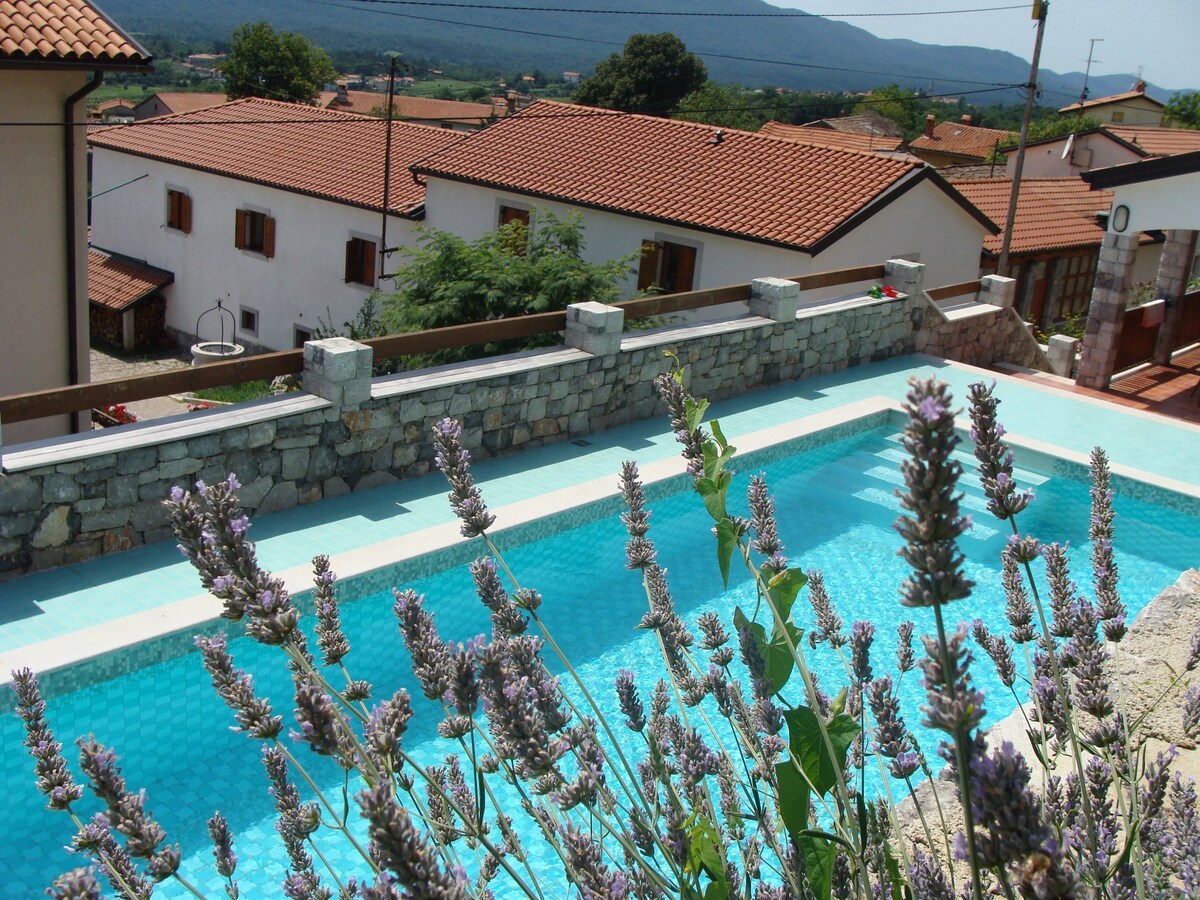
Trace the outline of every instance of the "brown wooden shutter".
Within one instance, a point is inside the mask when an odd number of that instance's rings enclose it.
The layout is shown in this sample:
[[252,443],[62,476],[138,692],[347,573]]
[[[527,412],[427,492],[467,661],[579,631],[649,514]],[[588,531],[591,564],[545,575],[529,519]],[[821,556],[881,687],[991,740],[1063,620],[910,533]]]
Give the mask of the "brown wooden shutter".
[[677,244],[678,265],[675,276],[675,292],[681,292],[692,291],[693,285],[697,252],[695,248]]
[[345,249],[345,257],[344,280],[347,284],[358,279],[355,278],[357,265],[356,240],[352,238],[346,242]]
[[275,218],[266,215],[264,218],[263,255],[271,259],[275,254]]
[[365,240],[362,244],[362,282],[373,287],[376,283],[376,275],[375,271],[376,261],[376,243]]
[[238,209],[235,215],[235,247],[238,249],[244,249],[245,245],[246,215],[246,210]]
[[190,196],[186,194],[180,193],[179,198],[180,207],[179,214],[180,229],[185,233],[190,233],[192,225],[192,204]]
[[646,290],[659,281],[658,273],[662,246],[659,242],[643,240],[641,246],[641,258],[639,269],[637,288],[640,292]]

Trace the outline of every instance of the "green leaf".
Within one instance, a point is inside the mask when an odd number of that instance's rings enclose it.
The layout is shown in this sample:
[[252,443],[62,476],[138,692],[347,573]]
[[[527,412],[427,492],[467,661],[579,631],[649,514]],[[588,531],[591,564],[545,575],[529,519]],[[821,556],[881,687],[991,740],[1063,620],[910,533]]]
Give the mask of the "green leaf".
[[848,689],[844,686],[830,703],[830,711],[831,717],[835,717],[841,714],[845,709],[848,697]]
[[830,900],[832,886],[832,875],[835,853],[835,845],[827,840],[810,835],[803,835],[796,842],[798,848],[804,856],[809,889],[817,900]]
[[731,454],[736,448],[731,447],[726,439],[717,419],[710,421],[710,425],[714,438],[722,451],[722,457],[726,457]]
[[722,518],[717,523],[716,529],[717,533],[717,555],[724,586],[728,588],[729,572],[730,566],[737,543],[738,531],[736,526],[729,518]]
[[709,401],[705,399],[696,400],[689,398],[685,400],[685,414],[687,427],[690,432],[694,431],[699,428],[703,420],[704,415],[709,406]]
[[797,760],[819,794],[824,795],[833,788],[844,771],[847,750],[859,732],[859,726],[851,717],[841,714],[834,716],[826,726],[835,756],[831,757],[821,732],[821,725],[815,713],[807,707],[801,706],[783,713],[789,732],[789,745],[793,758]]
[[883,848],[885,863],[889,876],[892,900],[904,900],[905,894],[904,890],[905,880],[901,874],[898,862],[890,846],[885,844]]
[[779,811],[784,824],[793,841],[798,841],[801,832],[808,828],[811,804],[811,790],[796,766],[789,760],[776,764]]
[[[780,619],[787,620],[793,605],[799,592],[805,585],[808,579],[802,570],[793,567],[773,575],[767,582],[768,593],[773,607],[776,611]],[[766,570],[759,570],[764,579],[768,574]]]
[[695,487],[702,498],[709,513],[713,520],[718,522],[727,518],[726,507],[726,497],[728,486],[728,480],[722,485],[720,480],[715,481],[708,477],[703,477],[697,480]]
[[778,693],[784,687],[795,669],[796,660],[786,637],[791,637],[791,645],[796,646],[798,653],[803,630],[789,622],[784,622],[787,636],[781,631],[778,623],[773,627],[771,640],[764,648],[764,656],[767,662],[767,674],[772,683],[773,691]]

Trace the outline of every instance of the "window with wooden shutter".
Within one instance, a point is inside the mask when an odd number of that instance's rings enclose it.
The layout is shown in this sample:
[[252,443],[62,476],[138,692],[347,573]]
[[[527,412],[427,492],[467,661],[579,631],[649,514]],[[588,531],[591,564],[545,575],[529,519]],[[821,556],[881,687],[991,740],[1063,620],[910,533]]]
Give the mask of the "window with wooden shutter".
[[346,242],[345,253],[345,282],[350,283],[357,283],[373,287],[375,283],[376,247],[375,242],[359,238],[352,238]]
[[239,249],[246,249],[246,237],[247,211],[240,209],[235,212],[235,247]]
[[501,205],[499,213],[499,225],[503,226],[515,221],[520,221],[528,228],[530,221],[530,210]]
[[640,262],[637,287],[639,291],[644,291],[659,283],[659,265],[662,247],[660,242],[643,240],[641,246],[641,258]]
[[268,216],[263,216],[263,237],[261,251],[266,258],[272,258],[275,254],[275,219]]
[[181,190],[167,189],[167,227],[187,233],[191,231],[191,197]]

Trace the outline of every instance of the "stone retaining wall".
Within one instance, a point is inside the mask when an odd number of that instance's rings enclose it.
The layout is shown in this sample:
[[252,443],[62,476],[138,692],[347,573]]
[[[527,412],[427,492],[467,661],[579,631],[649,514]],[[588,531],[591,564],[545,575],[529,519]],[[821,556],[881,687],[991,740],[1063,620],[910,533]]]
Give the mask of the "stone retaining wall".
[[243,505],[257,515],[429,472],[433,460],[432,427],[443,415],[462,419],[466,444],[477,459],[586,434],[659,413],[653,378],[675,366],[668,350],[686,366],[694,394],[716,399],[758,388],[922,350],[980,365],[1000,360],[1048,368],[1027,351],[1032,340],[1011,310],[982,300],[968,317],[947,318],[920,289],[921,266],[896,260],[889,264],[889,281],[903,292],[898,298],[857,298],[803,308],[796,284],[776,279],[759,279],[748,317],[648,332],[623,333],[620,309],[585,303],[570,309],[566,346],[371,380],[371,349],[340,337],[306,345],[304,382],[307,392],[226,408],[6,450],[0,480],[0,578],[70,563],[169,537],[160,502],[172,486],[238,474]]

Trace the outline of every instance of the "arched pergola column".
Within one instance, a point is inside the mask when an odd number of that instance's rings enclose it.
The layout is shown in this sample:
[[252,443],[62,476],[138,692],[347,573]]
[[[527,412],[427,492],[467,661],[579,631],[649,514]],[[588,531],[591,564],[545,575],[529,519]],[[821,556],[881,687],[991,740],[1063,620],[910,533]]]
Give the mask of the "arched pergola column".
[[1156,297],[1167,299],[1167,308],[1157,337],[1155,349],[1155,362],[1162,366],[1169,363],[1176,344],[1175,338],[1182,313],[1181,299],[1186,290],[1191,263],[1195,255],[1197,240],[1197,230],[1172,229],[1167,231],[1156,279]]

